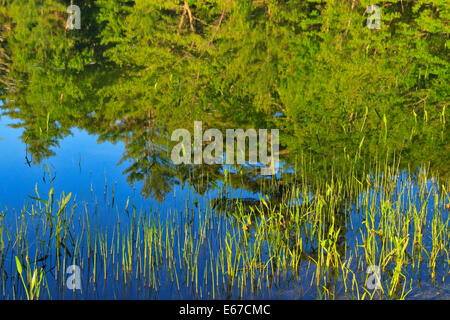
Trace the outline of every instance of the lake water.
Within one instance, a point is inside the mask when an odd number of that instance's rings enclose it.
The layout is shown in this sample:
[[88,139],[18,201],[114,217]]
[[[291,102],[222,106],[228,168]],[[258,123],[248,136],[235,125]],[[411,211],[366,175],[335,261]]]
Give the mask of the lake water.
[[[60,2],[48,4],[8,2],[0,15],[0,298],[6,299],[450,299],[450,216],[450,159],[448,43],[442,4],[422,9],[406,3],[380,5],[383,19],[375,29],[366,27],[366,9],[357,4],[339,6],[291,1],[279,3],[241,2],[223,7],[222,1],[211,1],[204,6],[146,1],[121,3],[108,0],[80,5],[81,25],[66,24],[67,8]],[[206,156],[214,150],[215,162]]]
[[[216,282],[219,276],[230,277],[226,272],[219,272],[225,261],[218,260],[212,263],[211,253],[217,255],[223,248],[223,239],[214,237],[232,232],[238,232],[240,238],[242,229],[240,220],[226,211],[235,212],[236,208],[220,209],[211,205],[213,199],[230,198],[256,202],[261,196],[270,201],[266,194],[245,186],[231,185],[222,179],[211,179],[215,187],[199,193],[189,181],[183,183],[179,178],[172,178],[171,188],[164,188],[163,198],[156,193],[145,194],[143,181],[127,181],[126,169],[133,165],[132,158],[120,163],[126,148],[124,142],[99,141],[99,136],[76,127],[71,129],[71,134],[58,140],[57,146],[52,148],[53,154],[39,163],[33,163],[33,155],[23,141],[24,129],[11,127],[18,122],[7,116],[2,116],[0,122],[0,135],[3,152],[0,165],[8,170],[1,170],[0,188],[1,192],[0,202],[5,214],[3,224],[6,230],[10,227],[11,236],[16,232],[21,220],[30,220],[30,204],[37,198],[45,199],[52,187],[57,200],[61,193],[72,193],[71,204],[78,204],[74,211],[80,222],[85,213],[93,230],[99,230],[97,235],[90,235],[92,241],[100,241],[101,235],[106,236],[106,245],[111,249],[118,234],[126,235],[120,242],[127,244],[126,237],[131,236],[135,251],[146,242],[136,233],[146,221],[165,229],[171,223],[175,237],[164,246],[170,245],[172,254],[189,252],[184,241],[187,234],[192,237],[191,244],[196,243],[201,232],[209,236],[208,245],[202,242],[193,253],[200,254],[197,261],[200,271],[217,269]],[[77,262],[84,265],[81,274],[81,290],[71,290],[65,285],[67,274],[55,271],[57,260],[52,254],[43,256],[36,256],[36,265],[43,265],[46,271],[47,290],[43,290],[41,298],[135,299],[150,298],[203,298],[252,297],[278,299],[315,298],[328,295],[308,284],[314,277],[314,269],[306,257],[296,276],[288,267],[278,280],[263,279],[267,284],[258,290],[236,286],[230,288],[224,283],[217,285],[216,293],[210,288],[202,273],[200,282],[194,285],[190,272],[181,265],[188,260],[171,262],[178,266],[177,276],[185,278],[176,280],[166,260],[157,269],[157,285],[152,283],[139,267],[142,257],[133,262],[133,271],[122,275],[116,261],[98,262],[107,264],[106,279],[100,274],[94,284],[92,275],[93,261]],[[419,271],[425,279],[413,286],[408,298],[448,298],[449,283],[445,275],[442,283],[430,282],[428,271]],[[6,298],[15,298],[22,285],[5,270],[14,270],[14,260],[6,253],[3,262],[5,273],[2,295]],[[367,201],[362,193],[346,213],[355,220],[351,224],[361,224],[364,218],[358,204],[365,201],[380,203],[379,194],[373,190]],[[26,247],[31,252],[39,247],[39,243],[33,240],[33,227],[41,222],[27,222]],[[361,239],[357,232],[348,230],[342,243],[355,248]],[[400,190],[408,187],[413,196],[420,191],[416,186],[406,187],[409,175],[405,171],[396,186]],[[337,278],[335,298],[346,297],[341,276]],[[69,228],[82,238],[86,228],[84,221]],[[443,204],[429,202],[428,209],[431,213]],[[437,185],[430,179],[427,184],[430,192]],[[260,258],[269,260],[270,252],[263,251]],[[19,246],[10,242],[8,250],[19,250]],[[122,259],[127,253],[116,251],[116,259]],[[296,176],[292,170],[286,169],[283,175]],[[191,232],[186,233],[186,223],[192,224]],[[426,247],[432,248],[432,241],[426,240]],[[442,219],[448,223],[448,210]],[[94,246],[90,255],[99,254]],[[423,206],[417,194],[418,208]],[[56,250],[57,245],[53,244],[49,249]],[[69,257],[61,268],[70,263]],[[342,227],[349,228],[349,220]],[[306,202],[299,197],[297,203]],[[249,179],[243,174],[239,179]],[[360,286],[364,282],[360,275]],[[21,214],[26,206],[25,216]],[[41,248],[36,251],[43,255]],[[235,171],[236,178],[241,175]],[[402,195],[401,201],[407,202]],[[214,277],[207,276],[212,282]],[[277,179],[282,181],[282,174]],[[197,180],[199,186],[204,184]],[[78,246],[83,247],[81,240]]]

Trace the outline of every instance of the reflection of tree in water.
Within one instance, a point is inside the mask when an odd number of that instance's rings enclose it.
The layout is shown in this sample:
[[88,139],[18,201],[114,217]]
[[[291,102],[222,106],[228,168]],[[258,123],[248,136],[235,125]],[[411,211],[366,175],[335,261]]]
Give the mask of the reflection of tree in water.
[[[0,86],[5,86],[11,90],[10,82],[7,76],[9,72],[11,62],[11,58],[9,57],[8,53],[5,49],[3,44],[6,40],[6,33],[11,29],[11,25],[7,20],[6,16],[0,12]],[[0,93],[2,93],[5,89],[1,88]]]
[[160,145],[155,143],[153,134],[147,130],[143,132],[133,132],[125,147],[125,151],[120,163],[132,159],[131,165],[122,173],[127,175],[127,180],[131,185],[138,181],[143,182],[142,193],[145,197],[151,196],[160,201],[164,199],[165,195],[171,191],[173,186],[176,182],[176,170],[167,157],[167,151]]
[[[280,128],[283,155],[281,159],[290,170],[305,163],[312,169],[303,178],[314,180],[317,175],[327,180],[338,173],[344,178],[350,166],[357,176],[372,170],[379,159],[391,161],[394,153],[402,159],[401,167],[414,169],[426,162],[443,176],[448,176],[448,112],[442,112],[448,97],[448,50],[444,48],[448,38],[442,31],[441,3],[431,8],[424,3],[416,8],[411,4],[383,6],[383,10],[398,18],[385,17],[388,28],[376,33],[361,27],[363,17],[353,14],[354,21],[340,25],[337,18],[354,12],[352,5],[332,6],[287,1],[271,9],[264,3],[224,7],[221,1],[211,1],[207,8],[191,5],[192,22],[185,18],[176,1],[166,1],[164,5],[147,3],[138,8],[133,2],[121,3],[105,0],[83,5],[83,30],[71,32],[61,28],[57,13],[66,7],[57,0],[40,9],[36,3],[5,3],[7,10],[1,11],[0,81],[14,84],[10,90],[0,89],[1,98],[10,101],[3,109],[24,131],[22,139],[36,164],[53,155],[60,141],[76,126],[100,137],[98,141],[126,142],[122,163],[130,163],[125,172],[129,183],[143,182],[143,195],[163,200],[176,183],[189,183],[201,194],[214,187],[213,181],[224,181],[223,166],[174,166],[170,160],[170,133],[179,128],[192,129],[194,120],[202,120],[205,127],[223,130],[230,128]],[[262,179],[252,169],[236,167],[240,174],[227,176],[230,186],[259,192]],[[423,21],[437,26],[423,34]],[[151,16],[141,15],[143,11],[153,12]],[[283,117],[272,117],[281,112]]]

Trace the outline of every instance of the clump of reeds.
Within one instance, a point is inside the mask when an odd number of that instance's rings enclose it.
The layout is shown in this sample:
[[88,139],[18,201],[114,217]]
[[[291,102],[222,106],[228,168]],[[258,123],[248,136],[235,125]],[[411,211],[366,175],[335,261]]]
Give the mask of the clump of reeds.
[[[131,297],[156,298],[160,296],[183,298],[269,298],[287,290],[294,291],[292,298],[400,299],[417,290],[420,279],[426,274],[435,282],[445,281],[449,267],[449,214],[447,209],[449,184],[430,177],[425,167],[413,175],[396,167],[379,164],[374,172],[359,174],[354,171],[348,175],[309,182],[302,179],[294,179],[281,185],[275,178],[262,184],[260,196],[253,200],[234,194],[227,183],[216,185],[216,190],[202,197],[189,193],[182,209],[139,211],[127,201],[123,214],[119,214],[113,224],[109,218],[105,224],[85,200],[80,208],[70,194],[63,194],[56,202],[53,187],[44,201],[37,191],[32,202],[16,216],[5,219],[6,211],[0,217],[0,257],[1,293],[4,298],[65,298],[69,293],[73,297]],[[82,271],[82,290],[68,292],[66,285],[66,268],[71,265],[78,265]],[[380,287],[373,291],[366,286],[369,266],[378,266],[381,272]]]

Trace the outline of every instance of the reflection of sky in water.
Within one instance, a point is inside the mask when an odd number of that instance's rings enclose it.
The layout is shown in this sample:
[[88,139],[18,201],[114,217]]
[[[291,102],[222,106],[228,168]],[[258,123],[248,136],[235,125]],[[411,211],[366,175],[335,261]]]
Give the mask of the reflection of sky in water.
[[[143,183],[136,183],[135,187],[129,185],[126,181],[126,176],[121,173],[131,164],[130,159],[119,165],[118,164],[123,154],[124,144],[120,142],[113,144],[109,142],[97,143],[97,136],[89,135],[86,131],[75,128],[71,130],[72,134],[58,141],[59,147],[51,148],[55,155],[45,160],[42,164],[28,166],[26,162],[26,146],[21,139],[23,129],[18,129],[8,126],[18,122],[3,115],[0,119],[0,189],[0,211],[7,207],[9,219],[13,219],[15,215],[10,213],[20,211],[29,200],[28,196],[36,196],[35,189],[36,185],[42,199],[47,200],[50,187],[50,179],[45,166],[46,164],[55,178],[53,184],[55,191],[55,200],[59,200],[63,190],[67,195],[70,191],[77,200],[78,208],[82,210],[81,201],[86,199],[91,213],[95,202],[98,201],[98,211],[101,225],[110,225],[115,222],[119,213],[121,222],[127,221],[123,210],[129,196],[130,203],[147,212],[153,210],[159,212],[163,224],[165,214],[170,211],[185,209],[185,200],[201,199],[198,195],[193,195],[187,186],[175,185],[171,193],[167,194],[165,199],[161,204],[152,199],[144,199],[139,195]],[[432,288],[428,283],[422,290],[415,289],[409,298],[418,298],[431,299],[448,297],[448,279],[439,289]],[[357,209],[363,198],[363,193],[358,198],[357,203],[352,206],[349,213],[356,226],[355,230],[360,230],[362,213]],[[278,292],[278,298],[297,298],[297,291],[290,289]],[[347,244],[350,248],[356,245],[357,234],[347,229]],[[241,190],[236,190],[234,197],[252,197],[251,193]],[[371,188],[369,206],[373,201],[380,202],[379,196]],[[404,171],[397,181],[397,187],[401,189],[401,182],[406,182],[408,175]],[[218,192],[212,192],[202,201],[216,197]],[[428,204],[428,210],[433,213],[433,201]],[[110,206],[112,199],[112,187],[114,187],[114,205]],[[170,295],[164,288],[161,292],[161,296]],[[434,185],[430,179],[427,183],[429,190]],[[430,243],[425,241],[426,250],[431,250]],[[304,199],[299,199],[290,204],[300,204]],[[104,195],[105,189],[105,177],[107,182],[106,200]],[[284,168],[283,171],[292,173],[292,169]],[[224,165],[224,169],[233,171],[231,167]],[[421,204],[418,199],[415,207],[420,208]],[[193,207],[193,201],[189,201],[188,207]],[[313,198],[314,194],[308,194],[309,199]],[[412,190],[416,191],[418,187],[414,185]],[[448,219],[448,212],[443,218]],[[276,177],[281,177],[279,172]]]
[[132,201],[134,194],[139,202],[139,194],[141,186],[137,184],[135,191],[126,181],[126,177],[122,173],[129,163],[125,161],[122,165],[117,165],[122,155],[123,143],[114,144],[107,142],[97,144],[97,137],[76,128],[72,129],[72,134],[59,141],[60,147],[53,148],[55,155],[46,160],[42,164],[29,167],[26,160],[26,146],[20,139],[23,129],[12,128],[7,125],[18,122],[3,116],[0,120],[0,138],[5,140],[0,140],[1,151],[0,158],[0,204],[1,208],[7,207],[10,211],[13,207],[17,210],[23,208],[24,203],[29,200],[28,195],[35,196],[35,187],[36,183],[40,194],[43,199],[47,199],[47,195],[50,188],[50,181],[45,164],[50,170],[52,175],[56,177],[53,183],[57,200],[63,191],[67,193],[72,192],[79,199],[90,199],[91,185],[98,200],[99,206],[103,203],[105,186],[105,175],[108,183],[107,195],[111,199],[113,185],[115,190],[115,203],[120,208],[125,205],[128,195]]
[[[8,125],[19,122],[3,115],[0,119],[0,143],[1,151],[0,157],[0,209],[8,208],[8,212],[13,210],[20,211],[29,200],[28,196],[36,196],[35,188],[36,184],[41,198],[47,200],[50,187],[50,180],[45,165],[49,168],[54,179],[53,184],[55,191],[55,200],[59,200],[61,194],[72,192],[72,197],[76,196],[78,201],[85,199],[94,203],[97,197],[99,212],[112,212],[116,218],[118,211],[122,213],[129,196],[131,204],[135,204],[138,210],[142,209],[148,212],[150,207],[164,214],[169,209],[181,209],[185,200],[192,195],[187,186],[175,185],[172,192],[168,193],[161,204],[150,198],[145,200],[139,195],[143,184],[138,181],[134,187],[129,185],[123,172],[131,163],[130,159],[118,165],[123,153],[124,146],[122,142],[114,144],[107,142],[97,143],[97,137],[77,128],[71,129],[72,134],[58,141],[59,147],[50,148],[56,154],[45,160],[41,164],[28,166],[26,158],[26,146],[21,139],[23,129],[12,128]],[[114,206],[109,209],[107,204],[112,202],[112,187],[114,187]],[[105,201],[105,175],[107,182],[107,196]],[[248,192],[243,191],[240,194],[249,196]],[[93,190],[94,197],[91,194],[91,185]],[[30,153],[27,158],[31,160]]]

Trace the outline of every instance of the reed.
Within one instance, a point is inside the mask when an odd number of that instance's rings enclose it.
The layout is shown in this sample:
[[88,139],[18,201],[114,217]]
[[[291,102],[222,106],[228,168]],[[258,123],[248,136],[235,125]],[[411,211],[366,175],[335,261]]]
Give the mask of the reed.
[[[233,173],[227,172],[227,182],[218,185],[199,200],[192,190],[181,209],[138,211],[128,197],[123,214],[119,212],[114,223],[102,224],[94,208],[84,200],[80,207],[71,193],[62,193],[59,200],[55,200],[54,189],[50,189],[46,200],[37,193],[18,215],[10,217],[5,209],[0,216],[0,268],[2,297],[19,299],[60,298],[65,296],[65,270],[69,264],[78,264],[82,270],[83,294],[75,293],[77,297],[91,297],[99,285],[115,296],[152,297],[209,298],[269,298],[286,289],[295,290],[294,298],[351,299],[404,299],[418,290],[420,279],[426,276],[445,284],[449,268],[449,242],[448,181],[441,181],[424,166],[414,174],[399,170],[398,162],[391,166],[379,162],[374,172],[358,174],[352,168],[347,176],[335,173],[331,178],[317,178],[309,183],[302,177],[285,184],[280,195],[280,182],[273,179],[262,183],[259,198],[250,201],[228,187]],[[381,289],[371,290],[366,285],[369,276],[366,272],[369,266],[379,266],[381,273]],[[314,164],[308,163],[301,171],[305,172]],[[33,263],[29,263],[29,256],[34,257]],[[20,281],[10,275],[19,275]]]

